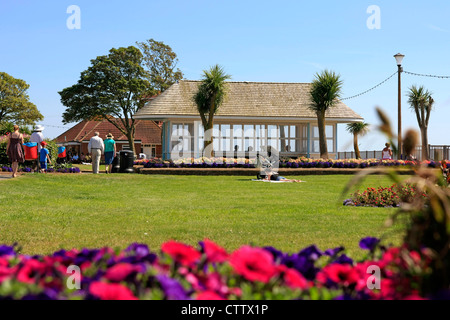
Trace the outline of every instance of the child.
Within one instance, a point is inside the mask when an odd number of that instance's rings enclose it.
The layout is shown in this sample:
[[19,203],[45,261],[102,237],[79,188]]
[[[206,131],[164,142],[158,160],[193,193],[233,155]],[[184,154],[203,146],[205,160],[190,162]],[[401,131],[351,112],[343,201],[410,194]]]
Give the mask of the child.
[[41,173],[42,173],[46,172],[47,168],[47,159],[49,164],[51,164],[51,161],[49,156],[49,152],[47,148],[46,147],[47,143],[44,141],[42,141],[41,144],[42,148],[41,149],[39,159],[40,163]]

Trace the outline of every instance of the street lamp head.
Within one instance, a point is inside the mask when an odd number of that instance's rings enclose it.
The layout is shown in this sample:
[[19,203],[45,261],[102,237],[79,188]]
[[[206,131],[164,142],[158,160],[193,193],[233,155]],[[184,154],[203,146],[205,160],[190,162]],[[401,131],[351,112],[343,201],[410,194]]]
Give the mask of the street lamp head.
[[403,65],[402,64],[403,58],[406,56],[404,55],[399,53],[393,56],[395,57],[398,67],[399,66]]

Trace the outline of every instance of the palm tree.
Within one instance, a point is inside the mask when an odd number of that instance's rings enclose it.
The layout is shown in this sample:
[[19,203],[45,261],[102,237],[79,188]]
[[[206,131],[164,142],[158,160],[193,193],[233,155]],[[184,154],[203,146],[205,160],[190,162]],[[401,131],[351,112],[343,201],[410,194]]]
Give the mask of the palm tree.
[[429,120],[433,105],[434,101],[431,95],[432,93],[427,90],[422,86],[418,87],[414,85],[409,88],[408,98],[409,98],[408,102],[412,108],[415,112],[421,133],[422,147],[422,160],[429,160],[428,147],[428,137],[427,132]]
[[358,145],[358,136],[362,136],[366,134],[369,130],[369,124],[364,122],[356,122],[354,123],[349,123],[346,128],[349,133],[353,134],[353,138],[355,154],[357,159],[361,159],[360,152]]
[[321,73],[316,75],[311,85],[310,95],[311,101],[309,108],[316,113],[318,122],[320,153],[320,157],[324,159],[328,159],[328,154],[325,131],[325,112],[336,105],[340,96],[343,82],[340,80],[340,76],[331,71],[326,70]]
[[207,70],[203,70],[203,78],[199,86],[198,91],[193,98],[197,106],[197,109],[200,115],[205,132],[204,143],[204,152],[208,153],[203,155],[207,157],[212,157],[212,149],[207,147],[212,144],[213,140],[212,131],[214,123],[214,115],[218,110],[224,99],[226,94],[226,90],[225,81],[231,78],[231,76],[225,73],[222,67],[216,65]]

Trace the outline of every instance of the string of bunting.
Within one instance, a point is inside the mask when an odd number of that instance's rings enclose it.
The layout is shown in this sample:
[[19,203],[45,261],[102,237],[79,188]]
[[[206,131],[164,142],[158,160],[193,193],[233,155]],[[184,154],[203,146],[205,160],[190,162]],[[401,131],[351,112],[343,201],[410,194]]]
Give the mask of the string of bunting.
[[352,99],[363,95],[373,90],[382,85],[388,81],[399,72],[397,71],[383,81],[378,84],[375,86],[367,90],[356,95],[340,99],[342,101]]
[[402,71],[406,74],[414,75],[415,76],[430,77],[434,78],[449,79],[450,77],[450,76],[431,75],[425,74],[420,74],[407,71]]

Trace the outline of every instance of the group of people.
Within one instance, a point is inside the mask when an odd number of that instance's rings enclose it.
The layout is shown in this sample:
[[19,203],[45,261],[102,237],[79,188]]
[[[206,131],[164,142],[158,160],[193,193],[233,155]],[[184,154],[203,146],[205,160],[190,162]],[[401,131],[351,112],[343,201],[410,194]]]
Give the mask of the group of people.
[[[23,134],[19,132],[19,126],[14,124],[13,128],[13,132],[8,136],[7,147],[6,147],[8,159],[12,164],[12,178],[17,177],[19,163],[24,163],[25,160],[25,156],[23,148],[24,142],[24,138]],[[48,143],[44,141],[44,137],[42,133],[44,129],[42,126],[38,125],[34,129],[29,141],[37,144],[38,157],[35,162],[34,167],[35,172],[47,172],[47,163],[51,163],[49,155],[49,151],[46,147]]]
[[105,173],[111,173],[112,169],[112,163],[116,154],[116,146],[113,135],[109,132],[106,136],[106,139],[104,140],[99,136],[99,132],[95,132],[93,137],[90,140],[88,146],[88,150],[91,155],[92,159],[92,170],[95,175],[99,173],[100,162],[102,154],[104,154],[105,160]]
[[[111,173],[112,169],[112,163],[116,154],[116,144],[113,136],[110,132],[106,135],[106,139],[104,140],[99,136],[99,132],[95,132],[88,145],[88,150],[92,157],[92,165],[93,173],[95,174],[99,173],[100,161],[103,153],[105,157],[105,169],[106,173]],[[14,125],[12,133],[8,135],[7,146],[6,148],[8,159],[12,164],[12,176],[13,178],[17,177],[19,164],[25,162],[24,143],[24,138],[23,134],[19,132],[19,125]],[[34,172],[39,172],[43,173],[47,172],[47,164],[51,164],[50,154],[47,148],[47,144],[42,133],[44,127],[38,125],[34,127],[33,132],[30,137],[30,142],[37,144],[37,149],[38,157],[34,162],[33,167]]]

